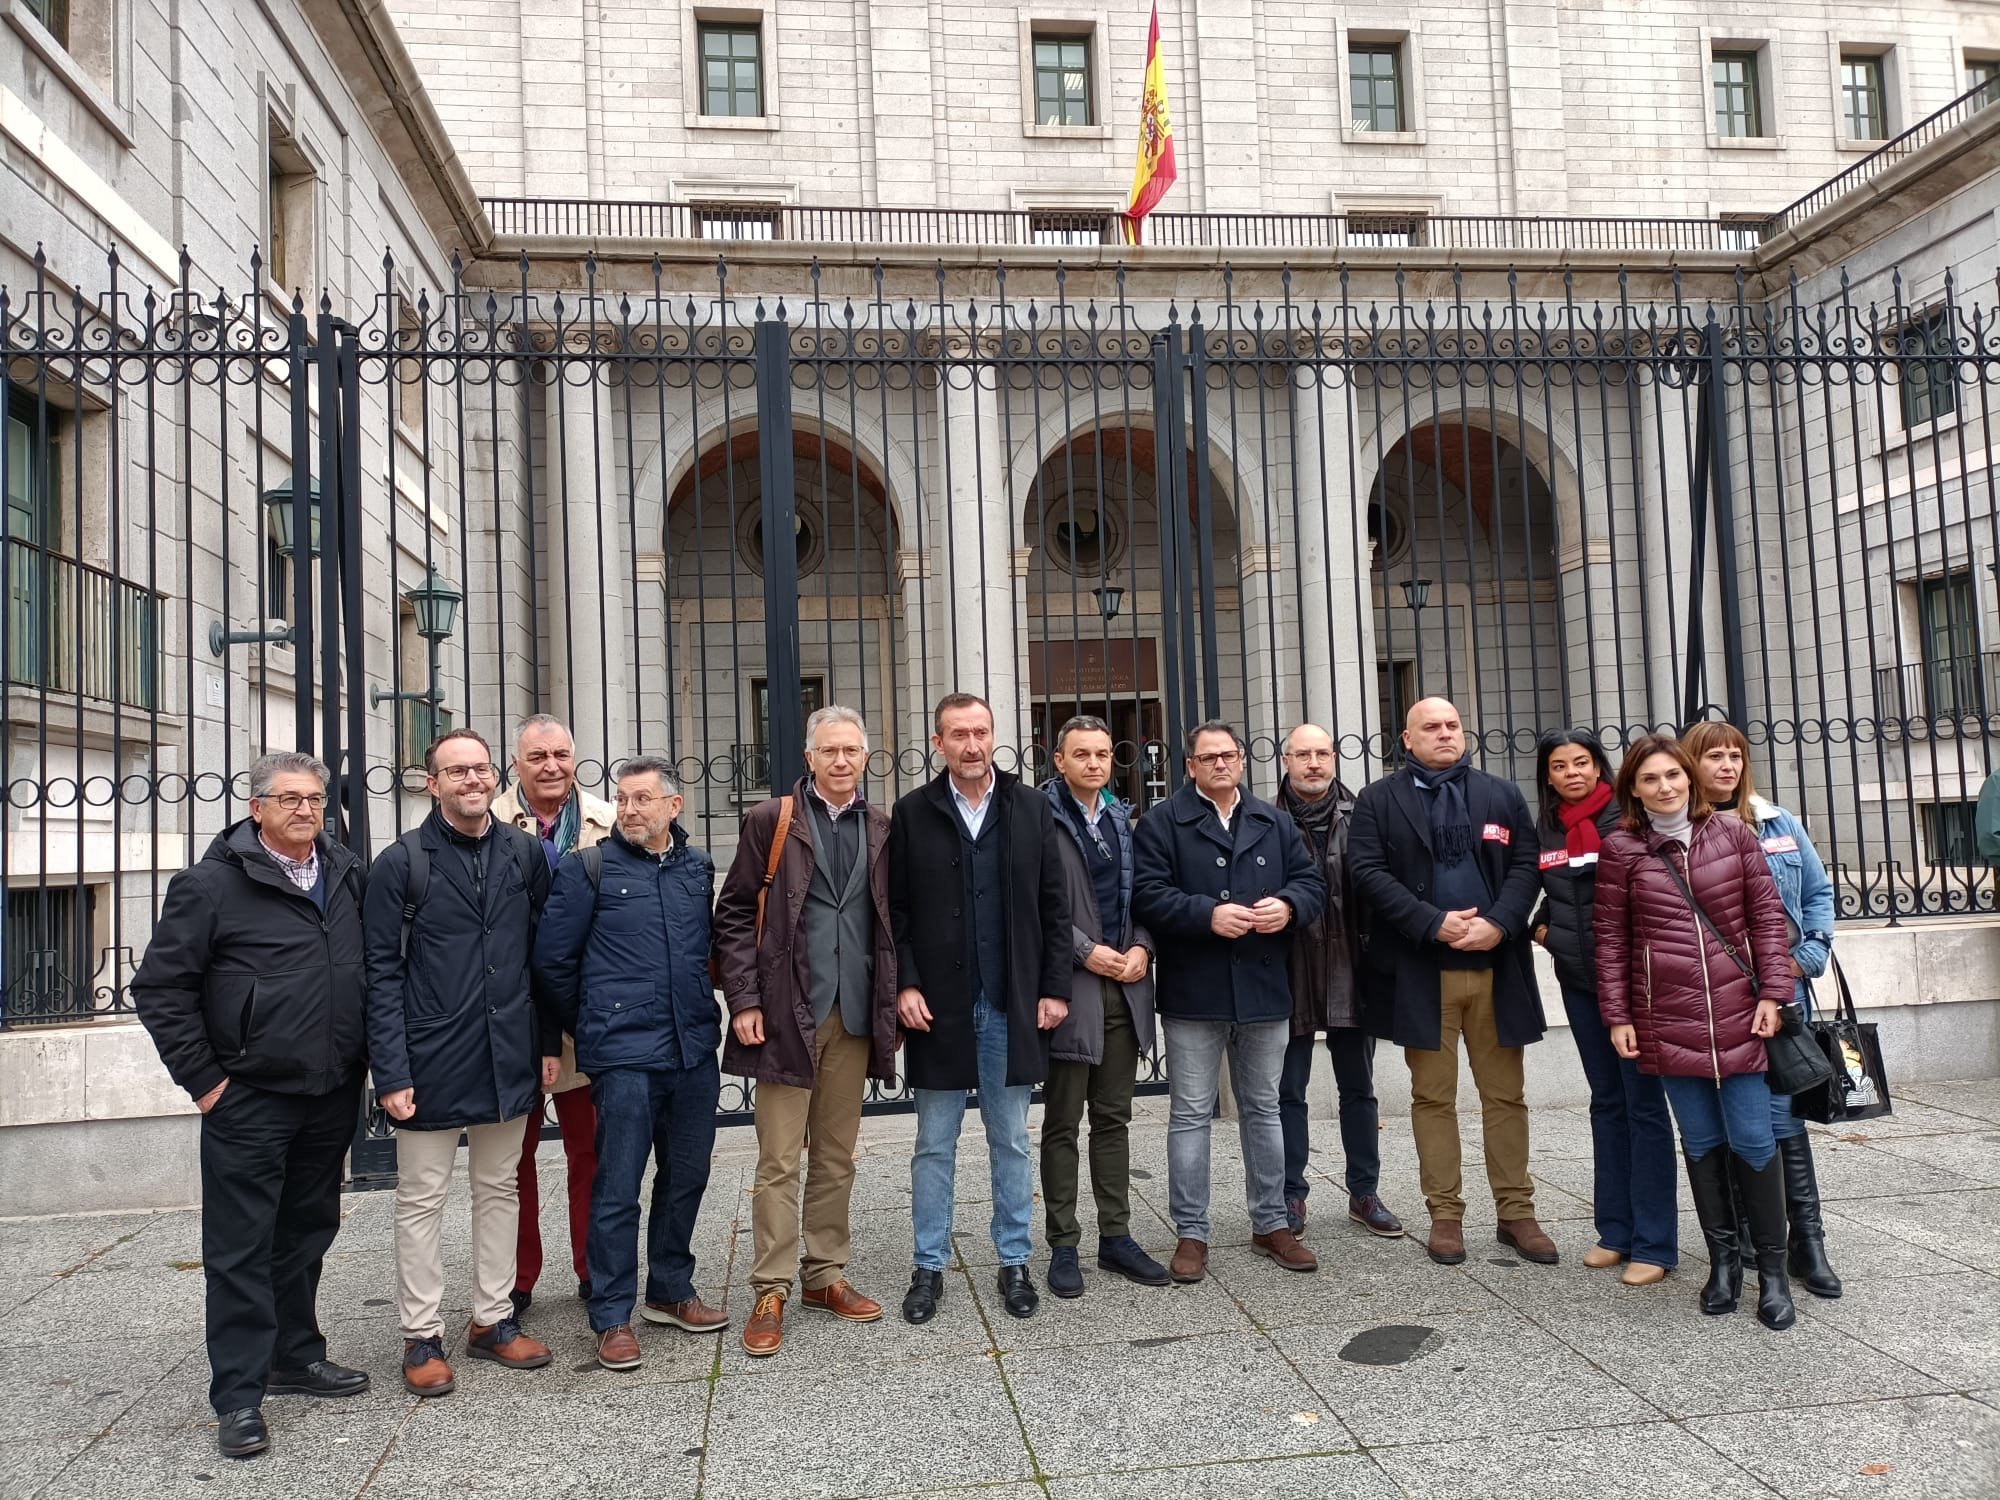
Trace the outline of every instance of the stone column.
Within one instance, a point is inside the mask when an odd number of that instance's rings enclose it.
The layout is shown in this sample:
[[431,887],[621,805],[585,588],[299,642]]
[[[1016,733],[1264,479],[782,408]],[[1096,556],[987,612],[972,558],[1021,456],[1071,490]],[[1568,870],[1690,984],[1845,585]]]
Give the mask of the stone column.
[[1367,738],[1380,730],[1375,663],[1374,616],[1366,509],[1373,473],[1362,472],[1354,444],[1352,403],[1358,399],[1347,370],[1302,364],[1293,373],[1293,467],[1301,612],[1298,637],[1304,661],[1304,717],[1332,733],[1340,750],[1340,778],[1356,788],[1378,769],[1367,758]]
[[588,379],[552,363],[545,378],[544,606],[547,611],[549,650],[542,673],[543,703],[571,726],[580,761],[615,761],[631,751],[629,678],[631,635],[627,596],[628,562],[618,500],[620,489],[613,445],[614,422],[608,367],[593,368]]
[[953,383],[939,393],[937,470],[943,501],[941,523],[932,538],[933,575],[950,594],[940,626],[945,634],[937,652],[943,670],[934,692],[971,691],[988,699],[994,706],[998,744],[1019,747],[1028,724],[1019,666],[1021,633],[1013,559],[1015,524],[1007,505],[1008,489],[997,402],[1001,397],[980,377],[967,389]]

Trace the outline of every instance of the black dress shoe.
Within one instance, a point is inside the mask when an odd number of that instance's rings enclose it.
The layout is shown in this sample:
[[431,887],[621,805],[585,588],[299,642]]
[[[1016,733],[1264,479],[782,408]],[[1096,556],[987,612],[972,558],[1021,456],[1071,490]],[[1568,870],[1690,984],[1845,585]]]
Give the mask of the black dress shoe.
[[902,1303],[902,1313],[906,1321],[913,1325],[922,1325],[934,1318],[942,1291],[942,1272],[916,1268],[913,1273],[910,1287]]
[[268,1431],[259,1409],[253,1407],[218,1414],[218,1440],[219,1453],[230,1458],[245,1458],[266,1451],[269,1447]]
[[517,1322],[533,1303],[533,1290],[516,1288],[509,1292],[509,1298]]
[[997,1285],[1008,1313],[1018,1319],[1026,1319],[1033,1316],[1038,1306],[1038,1294],[1025,1265],[1001,1267],[998,1272]]
[[1163,1287],[1169,1285],[1171,1280],[1168,1270],[1146,1254],[1131,1236],[1119,1236],[1108,1239],[1100,1239],[1097,1264],[1100,1269],[1114,1272],[1140,1285]]
[[304,1395],[325,1398],[351,1397],[364,1393],[370,1388],[370,1376],[366,1372],[346,1367],[324,1358],[294,1371],[272,1371],[266,1387],[266,1395]]

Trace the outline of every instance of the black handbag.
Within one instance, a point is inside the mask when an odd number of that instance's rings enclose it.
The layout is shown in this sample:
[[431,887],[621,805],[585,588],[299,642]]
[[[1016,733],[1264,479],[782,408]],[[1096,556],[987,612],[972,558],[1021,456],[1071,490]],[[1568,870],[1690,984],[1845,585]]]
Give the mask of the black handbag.
[[1766,1040],[1767,1064],[1766,1081],[1772,1093],[1792,1096],[1795,1102],[1799,1095],[1823,1090],[1836,1081],[1834,1068],[1806,1023],[1798,1006],[1790,1003],[1780,1006],[1780,1027],[1777,1034]]
[[1829,955],[1829,965],[1838,989],[1839,1003],[1831,1017],[1822,1017],[1816,1010],[1806,1032],[1827,1063],[1831,1077],[1815,1088],[1793,1094],[1793,1115],[1822,1124],[1871,1119],[1892,1113],[1892,1098],[1875,1023],[1860,1023],[1847,981],[1837,959]]
[[[1767,1060],[1766,1082],[1773,1093],[1796,1096],[1800,1092],[1822,1088],[1833,1080],[1833,1067],[1808,1031],[1798,1006],[1786,1003],[1779,1008],[1779,1031],[1765,1041]],[[1668,869],[1690,909],[1748,981],[1753,998],[1761,998],[1761,983],[1743,953],[1722,934],[1695,897],[1689,885],[1664,849],[1654,851]]]

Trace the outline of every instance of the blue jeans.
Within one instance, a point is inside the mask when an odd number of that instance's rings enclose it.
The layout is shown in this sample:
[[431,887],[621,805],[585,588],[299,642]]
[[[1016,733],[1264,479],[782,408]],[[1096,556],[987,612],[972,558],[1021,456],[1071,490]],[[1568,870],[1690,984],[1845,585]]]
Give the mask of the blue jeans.
[[1246,1201],[1253,1233],[1264,1234],[1286,1227],[1284,1141],[1279,1116],[1280,1077],[1290,1036],[1290,1019],[1248,1023],[1217,1022],[1163,1017],[1169,1074],[1168,1183],[1169,1211],[1178,1236],[1207,1243],[1210,1238],[1210,1168],[1211,1132],[1223,1059],[1227,1057],[1238,1110],[1239,1140],[1245,1167]]
[[585,1258],[592,1289],[587,1312],[594,1333],[631,1322],[636,1300],[639,1194],[649,1157],[657,1160],[647,1224],[647,1302],[674,1303],[694,1295],[692,1235],[709,1174],[715,1139],[719,1068],[714,1058],[688,1069],[612,1069],[592,1074],[590,1086],[596,1114],[597,1169],[592,1185]]
[[[1034,1192],[1027,1123],[1033,1087],[1007,1085],[1008,1017],[980,997],[973,1011],[980,1116],[988,1144],[993,1205],[990,1232],[1002,1266],[1026,1265],[1032,1248],[1030,1221]],[[915,1267],[942,1272],[951,1261],[956,1152],[968,1096],[963,1090],[914,1089],[918,1128],[911,1168]]]
[[1620,1058],[1612,1046],[1594,994],[1563,987],[1562,995],[1573,1038],[1590,1088],[1590,1116],[1593,1144],[1593,1210],[1598,1243],[1637,1262],[1673,1269],[1677,1264],[1677,1170],[1673,1124],[1661,1079],[1639,1072],[1636,1060]]
[[[1356,1027],[1332,1027],[1326,1031],[1326,1044],[1333,1066],[1338,1102],[1338,1120],[1345,1165],[1345,1184],[1351,1197],[1361,1198],[1376,1194],[1379,1178],[1379,1108],[1371,1077],[1376,1038]],[[1284,1143],[1285,1197],[1305,1200],[1310,1189],[1305,1177],[1310,1147],[1306,1094],[1317,1044],[1314,1035],[1292,1036],[1285,1054],[1280,1082],[1279,1111]]]
[[1761,1170],[1777,1151],[1771,1128],[1771,1095],[1762,1073],[1726,1076],[1719,1085],[1710,1077],[1665,1077],[1661,1080],[1680,1131],[1683,1150],[1690,1158],[1699,1159],[1726,1143],[1754,1170]]

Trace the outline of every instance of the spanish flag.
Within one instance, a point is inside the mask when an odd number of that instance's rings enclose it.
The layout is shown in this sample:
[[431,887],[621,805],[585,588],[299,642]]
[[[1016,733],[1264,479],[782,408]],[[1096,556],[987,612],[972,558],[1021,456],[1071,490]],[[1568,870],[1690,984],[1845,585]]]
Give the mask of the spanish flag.
[[1138,150],[1130,202],[1123,218],[1127,244],[1140,244],[1142,219],[1154,208],[1176,178],[1171,121],[1166,93],[1156,0],[1152,10],[1144,78]]

